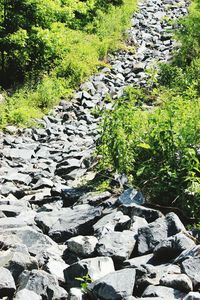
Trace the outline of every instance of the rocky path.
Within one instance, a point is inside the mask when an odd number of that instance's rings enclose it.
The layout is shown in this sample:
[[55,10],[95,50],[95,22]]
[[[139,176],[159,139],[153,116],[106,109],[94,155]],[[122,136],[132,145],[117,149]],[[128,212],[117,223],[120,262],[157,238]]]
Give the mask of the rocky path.
[[[124,299],[186,299],[200,299],[198,291],[200,282],[200,247],[193,236],[200,235],[197,231],[189,233],[174,212],[164,216],[161,212],[143,207],[144,198],[141,194],[133,190],[128,190],[117,199],[108,192],[100,193],[89,192],[76,187],[94,177],[92,169],[94,162],[93,154],[98,136],[98,118],[93,113],[96,107],[106,105],[103,100],[108,94],[115,98],[122,96],[124,88],[128,85],[145,86],[148,80],[146,69],[154,67],[161,61],[170,61],[172,51],[177,45],[172,39],[170,20],[186,15],[188,2],[170,0],[144,0],[139,5],[139,9],[132,19],[132,26],[128,33],[128,45],[137,47],[136,53],[122,51],[109,56],[110,68],[105,68],[85,82],[76,93],[71,103],[63,101],[47,116],[40,121],[44,128],[32,128],[18,129],[12,126],[7,126],[7,133],[0,133],[0,279],[0,299],[9,299],[33,300],[42,299],[68,299],[72,300],[91,299],[113,300]],[[76,277],[81,277],[87,283],[90,276],[93,282],[88,286],[89,294],[84,294],[80,287],[81,281]]]

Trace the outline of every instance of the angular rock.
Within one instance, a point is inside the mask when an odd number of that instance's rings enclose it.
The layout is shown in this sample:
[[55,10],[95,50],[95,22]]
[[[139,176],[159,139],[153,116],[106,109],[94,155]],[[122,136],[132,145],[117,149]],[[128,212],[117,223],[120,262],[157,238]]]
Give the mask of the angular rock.
[[160,211],[149,208],[144,207],[140,205],[134,204],[130,204],[128,205],[121,205],[120,209],[124,214],[128,215],[131,219],[136,216],[146,219],[147,222],[150,223],[154,221],[160,217],[164,216],[163,215]]
[[165,221],[165,218],[160,218],[155,221],[149,224],[148,226],[140,228],[138,231],[138,253],[141,255],[147,254],[153,251],[154,248],[158,245],[160,241],[166,239],[168,235],[167,234],[167,225]]
[[197,287],[197,289],[200,285],[200,257],[190,257],[182,262],[181,265],[182,272],[186,274],[192,280],[194,287]]
[[21,273],[26,269],[28,270],[37,269],[38,267],[37,261],[29,255],[27,247],[23,245],[18,245],[12,248],[11,248],[6,251],[2,252],[0,252],[0,267],[4,267],[10,271],[12,275],[16,282]]
[[13,299],[14,300],[42,300],[42,297],[38,295],[34,292],[27,289],[23,289],[19,291],[18,291]]
[[187,275],[183,274],[166,274],[168,275],[164,275],[160,280],[160,285],[166,286],[169,287],[180,290],[181,291],[186,293],[192,291],[193,289],[192,281],[191,280]]
[[29,290],[34,292],[42,297],[42,299],[50,299],[55,300],[59,299],[66,300],[68,295],[66,291],[58,285],[58,282],[55,277],[42,270],[34,270],[32,271],[25,271],[20,275],[19,280],[19,285],[18,290],[28,289]]
[[35,220],[39,227],[43,229],[44,232],[50,234],[48,235],[58,242],[65,241],[73,236],[77,235],[88,234],[93,233],[92,226],[97,220],[101,215],[102,208],[100,207],[94,208],[88,205],[79,205],[72,208],[63,208],[59,211],[45,212],[41,212],[37,214]]
[[11,298],[13,295],[16,289],[15,283],[13,278],[10,272],[10,271],[3,267],[0,267],[0,297],[6,297]]
[[149,285],[144,292],[142,296],[143,297],[145,297],[144,299],[146,299],[146,297],[155,297],[159,297],[162,299],[173,300],[177,299],[181,300],[186,294],[176,289],[174,289],[167,287],[161,286],[157,286]]
[[54,245],[57,247],[57,246],[53,240],[52,240],[47,236],[37,231],[32,228],[27,226],[28,227],[17,228],[4,230],[2,233],[0,230],[0,241],[5,247],[7,246],[9,247],[18,244],[22,244],[26,245],[30,254],[35,255],[48,248]]
[[144,204],[145,200],[141,192],[136,191],[138,190],[132,189],[131,188],[122,193],[118,199],[117,204],[120,205],[124,205],[135,204],[140,205]]
[[115,262],[120,263],[129,258],[133,251],[136,243],[136,240],[132,232],[133,231],[124,230],[126,231],[120,232],[115,232],[109,233],[102,237],[99,241],[96,248],[97,251],[100,256],[107,256],[112,257]]
[[82,300],[83,298],[83,293],[81,289],[77,288],[71,288],[69,292],[69,296],[68,300]]
[[96,245],[98,242],[97,238],[92,236],[76,236],[78,237],[74,237],[68,240],[67,240],[66,244],[67,244],[69,250],[82,257],[88,257],[94,252]]
[[88,288],[94,300],[95,299],[113,300],[117,300],[124,299],[132,295],[135,282],[135,270],[133,269],[125,269],[123,270],[118,271],[111,273],[110,273],[102,278],[90,284],[89,284]]
[[130,217],[126,216],[120,211],[113,211],[112,213],[108,214],[100,219],[97,223],[95,223],[93,227],[94,229],[95,234],[98,236],[102,236],[107,233],[109,232],[113,232],[114,230],[125,229],[123,230],[128,229],[130,228],[130,224],[131,222]]
[[183,300],[200,300],[200,293],[198,292],[191,292],[189,293],[185,296]]
[[187,249],[190,249],[195,246],[195,242],[189,237],[183,233],[179,233],[166,239],[162,241],[155,247],[153,252],[156,259],[164,261],[168,261],[175,258],[176,257],[183,251]]
[[80,287],[81,282],[75,278],[80,278],[87,275],[88,276],[94,281],[97,280],[102,277],[109,273],[114,271],[114,265],[112,259],[108,257],[96,257],[94,258],[84,259],[78,262],[73,264],[64,270],[64,276],[66,281],[66,285],[68,289],[72,288],[73,287]]

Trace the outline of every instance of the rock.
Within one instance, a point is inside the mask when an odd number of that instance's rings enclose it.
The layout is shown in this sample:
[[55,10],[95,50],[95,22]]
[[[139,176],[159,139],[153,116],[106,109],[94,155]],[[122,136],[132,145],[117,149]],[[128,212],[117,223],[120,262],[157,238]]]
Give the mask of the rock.
[[11,248],[6,251],[2,252],[0,252],[0,267],[4,267],[10,271],[12,275],[16,282],[21,273],[26,269],[29,270],[36,269],[38,268],[37,261],[29,255],[27,247],[23,245],[16,245],[15,247]]
[[136,191],[138,190],[133,189],[129,189],[122,193],[118,199],[117,204],[122,205],[128,205],[133,203],[136,204],[140,205],[144,204],[145,200],[141,192]]
[[66,246],[59,246],[59,248],[56,244],[56,246],[52,246],[44,250],[36,255],[36,259],[38,260],[39,269],[42,269],[47,272],[56,277],[60,282],[64,283],[65,279],[64,278],[64,274],[63,272],[68,266],[62,258],[63,251],[62,247],[64,247],[65,250],[66,248]]
[[54,300],[61,299],[65,299],[67,300],[68,295],[66,291],[58,285],[58,282],[55,277],[49,274],[42,270],[34,270],[32,271],[25,271],[20,275],[19,280],[19,285],[18,290],[28,289],[29,290],[34,292],[42,297],[42,299],[50,299]]
[[83,291],[82,293],[81,289],[77,288],[71,288],[69,292],[69,299],[67,300],[82,300],[83,298]]
[[120,210],[126,215],[128,215],[131,219],[136,216],[143,218],[149,223],[153,222],[154,221],[160,217],[164,216],[163,215],[160,211],[149,208],[144,207],[140,205],[134,204],[130,204],[128,205],[121,205]]
[[132,258],[124,261],[123,264],[124,267],[128,267],[137,268],[142,265],[149,264],[150,264],[154,262],[153,258],[154,258],[153,254],[146,254],[148,255],[144,255]]
[[147,254],[153,251],[154,248],[158,245],[160,241],[166,239],[167,237],[167,225],[165,221],[165,218],[158,218],[157,220],[149,224],[148,226],[140,228],[138,231],[138,253],[141,255]]
[[10,271],[3,267],[0,267],[0,297],[6,297],[6,296],[11,299],[12,295],[13,296],[16,289],[15,283],[13,278],[10,272]]
[[98,298],[105,300],[117,300],[124,299],[132,295],[135,282],[135,270],[133,269],[123,269],[125,270],[120,270],[109,274],[90,284],[89,283],[88,289],[90,292],[93,298],[91,299],[100,299]]
[[174,261],[174,263],[180,263],[189,258],[196,257],[198,257],[200,254],[200,245],[196,245],[198,246],[195,246],[190,249],[184,250]]
[[1,232],[0,230],[0,241],[5,247],[9,247],[18,244],[22,244],[26,245],[30,254],[35,255],[48,248],[54,245],[57,246],[53,240],[52,240],[47,236],[39,232],[38,232],[32,228],[27,226],[27,227],[16,228],[12,229],[8,229]]
[[166,274],[168,275],[164,275],[160,280],[160,285],[166,286],[169,287],[180,290],[181,291],[186,293],[192,291],[193,289],[192,281],[191,280],[187,275],[183,274]]
[[64,270],[64,276],[66,281],[66,285],[68,289],[72,288],[73,287],[80,287],[81,282],[75,278],[80,278],[84,276],[89,276],[93,281],[97,280],[102,277],[109,273],[114,271],[114,267],[112,259],[108,257],[96,257],[94,258],[84,259],[78,262],[73,264]]
[[183,273],[184,273],[188,276],[189,276],[193,283],[195,289],[196,286],[198,288],[200,284],[200,257],[191,257],[189,258],[184,260],[181,264],[181,268]]
[[79,205],[72,208],[63,208],[59,211],[46,212],[42,212],[38,213],[35,219],[39,227],[43,229],[44,232],[50,234],[48,235],[58,242],[65,241],[73,236],[77,235],[81,235],[93,233],[92,226],[97,220],[101,215],[102,208],[100,207],[94,208],[86,204],[87,205]]
[[177,233],[182,231],[186,231],[185,227],[184,226],[177,215],[175,213],[171,212],[172,213],[168,213],[165,217],[168,228],[168,236],[171,236]]
[[100,256],[107,256],[112,257],[113,260],[117,263],[122,263],[122,262],[130,257],[134,249],[136,242],[136,240],[132,232],[133,231],[124,230],[126,231],[120,232],[115,232],[109,233],[102,237],[99,241],[96,248],[97,251]]
[[46,187],[48,188],[49,186],[49,188],[53,187],[54,184],[53,183],[50,179],[46,178],[43,178],[39,179],[33,187],[33,189],[41,189]]
[[138,231],[138,250],[139,254],[145,254],[149,253],[154,250],[155,247],[161,242],[171,236],[176,234],[181,231],[186,229],[185,228],[183,224],[182,224],[177,215],[173,213],[170,213],[165,216],[165,218],[159,218],[155,221],[149,224],[148,226],[140,228]]
[[18,291],[13,299],[14,300],[42,300],[42,297],[38,295],[34,292],[27,289],[23,289],[19,291]]
[[31,159],[34,155],[35,154],[34,150],[23,149],[13,148],[6,151],[5,152],[5,156],[12,159],[19,158],[26,161]]
[[195,244],[193,240],[189,237],[183,233],[179,233],[162,241],[154,248],[154,257],[159,260],[166,261],[168,261],[175,258],[176,257],[183,251],[187,249],[190,249],[195,246]]
[[200,300],[200,293],[198,292],[191,292],[189,293],[185,296],[183,300]]
[[180,290],[169,288],[170,287],[158,286],[149,285],[144,292],[142,296],[143,297],[145,297],[144,299],[146,299],[146,297],[155,297],[159,297],[162,299],[173,300],[177,299],[181,300],[185,295],[185,293],[178,291]]
[[92,236],[78,236],[70,239],[66,241],[69,250],[82,257],[89,257],[94,252],[96,245],[98,242],[97,238]]
[[122,212],[114,210],[114,212],[112,207],[111,211],[113,211],[113,212],[108,214],[103,217],[96,223],[95,223],[93,227],[96,235],[98,235],[103,236],[103,232],[106,232],[106,228],[107,230],[107,232],[117,230],[115,231],[122,231],[130,228],[131,222],[131,221],[130,217],[127,216],[122,213]]

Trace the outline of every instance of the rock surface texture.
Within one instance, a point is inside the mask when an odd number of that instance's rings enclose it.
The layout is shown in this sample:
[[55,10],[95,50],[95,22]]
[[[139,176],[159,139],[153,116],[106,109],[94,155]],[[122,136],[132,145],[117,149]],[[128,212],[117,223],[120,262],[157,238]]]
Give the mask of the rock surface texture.
[[132,20],[132,26],[128,32],[127,44],[136,47],[136,52],[120,51],[109,56],[110,68],[103,68],[100,73],[89,78],[76,93],[72,102],[61,101],[57,107],[40,121],[42,128],[32,128],[18,129],[13,126],[8,126],[5,133],[0,133],[0,299],[10,299],[29,300],[40,299],[44,300],[59,299],[79,300],[86,299],[114,300],[149,299],[200,299],[200,247],[193,236],[200,233],[188,232],[175,213],[164,215],[159,211],[144,207],[144,195],[130,188],[118,197],[113,197],[110,192],[99,193],[78,187],[94,177],[93,167],[96,163],[93,154],[98,136],[98,126],[99,118],[94,114],[95,108],[105,107],[110,110],[110,104],[104,100],[108,94],[115,98],[122,95],[125,87],[129,85],[144,86],[149,82],[147,68],[156,67],[159,62],[171,60],[172,50],[178,47],[172,38],[172,26],[168,21],[184,16],[187,12],[188,1],[172,0],[144,0],[139,4],[139,8]]

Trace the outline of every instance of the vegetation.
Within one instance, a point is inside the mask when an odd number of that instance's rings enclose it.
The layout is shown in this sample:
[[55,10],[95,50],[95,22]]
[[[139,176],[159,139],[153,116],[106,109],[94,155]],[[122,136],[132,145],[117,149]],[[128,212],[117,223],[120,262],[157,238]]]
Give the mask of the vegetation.
[[130,17],[136,6],[136,0],[110,0],[112,1],[98,0],[77,1],[71,0],[0,0],[0,85],[2,90],[9,90],[6,104],[0,108],[1,117],[0,122],[1,127],[8,123],[22,124],[26,124],[31,117],[38,117],[43,112],[51,107],[61,96],[65,97],[70,95],[72,91],[83,79],[96,70],[101,65],[106,63],[103,60],[107,53],[119,47],[122,38],[122,34],[129,23]]
[[[200,165],[199,161],[200,135],[200,46],[199,30],[200,26],[200,9],[197,1],[191,8],[190,15],[182,20],[180,29],[177,34],[182,44],[180,51],[176,54],[173,63],[169,65],[161,65],[156,90],[147,90],[128,89],[126,95],[113,103],[113,110],[103,114],[102,131],[100,145],[98,151],[103,158],[99,169],[128,174],[131,183],[143,191],[147,199],[162,205],[171,205],[177,206],[199,221],[200,189]],[[144,107],[143,103],[153,104],[149,111]]]

